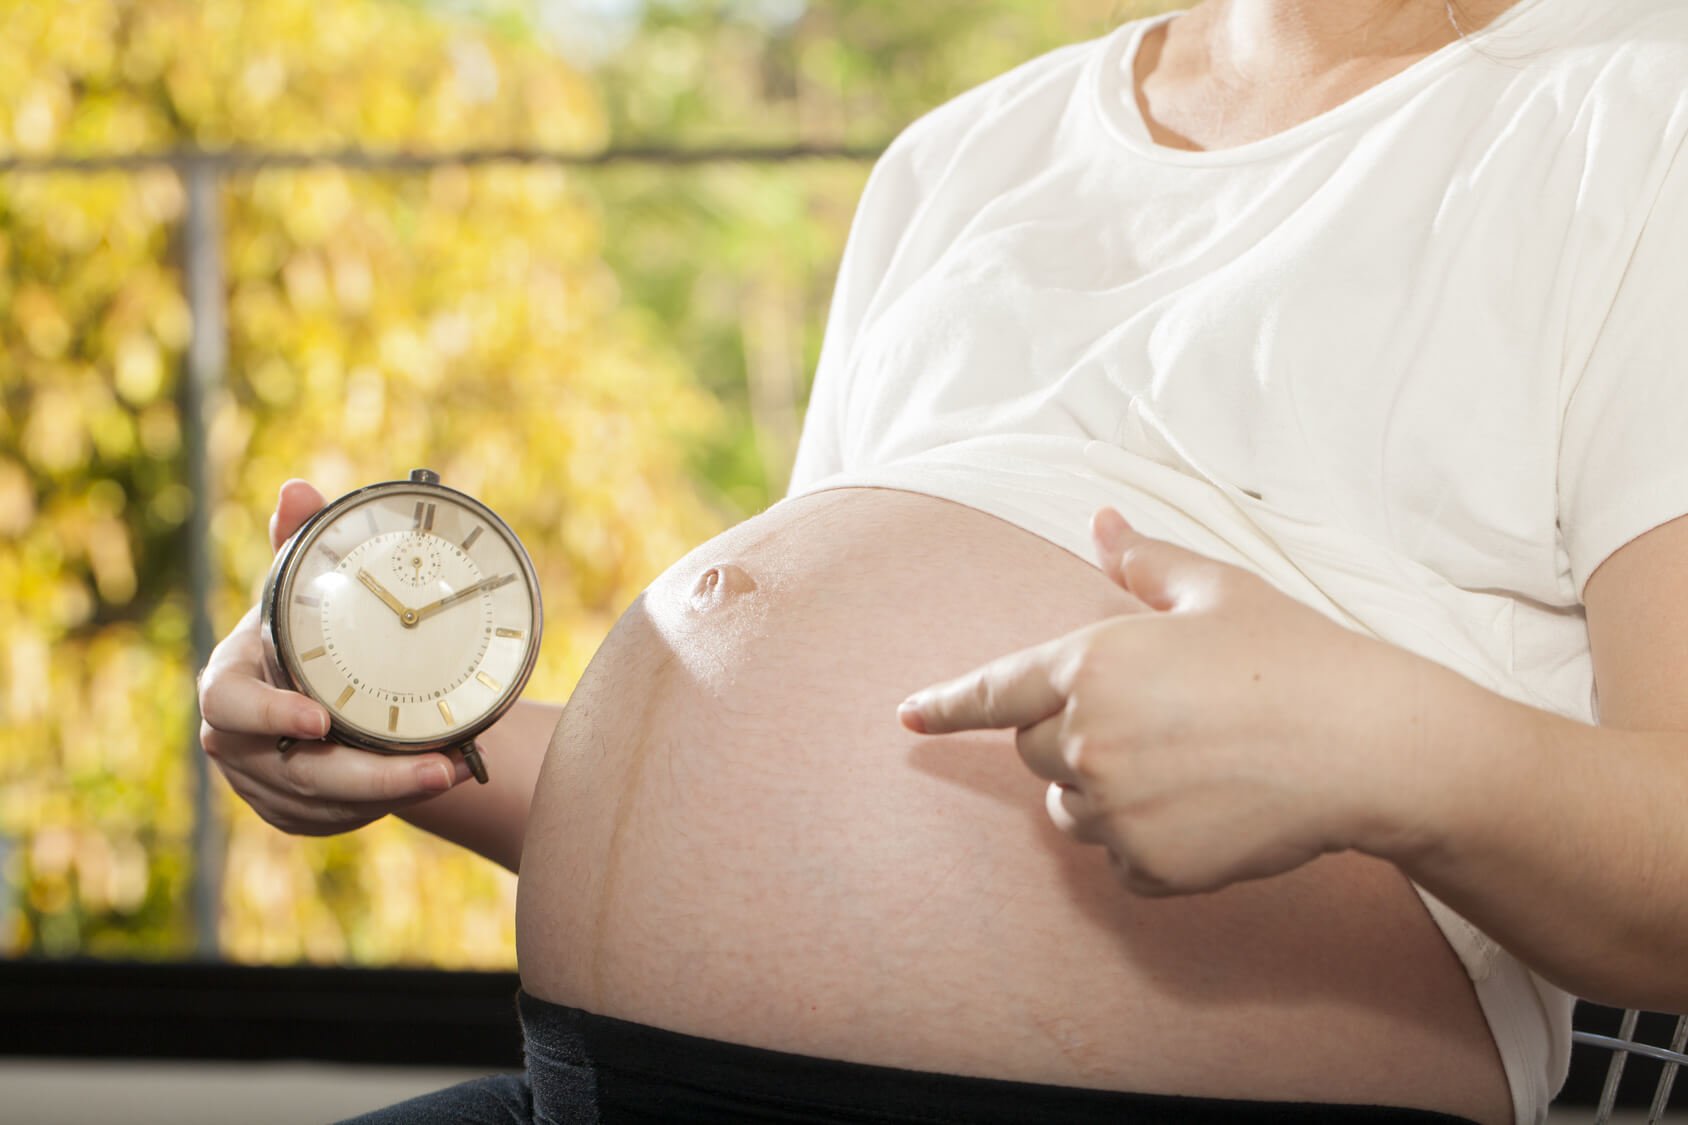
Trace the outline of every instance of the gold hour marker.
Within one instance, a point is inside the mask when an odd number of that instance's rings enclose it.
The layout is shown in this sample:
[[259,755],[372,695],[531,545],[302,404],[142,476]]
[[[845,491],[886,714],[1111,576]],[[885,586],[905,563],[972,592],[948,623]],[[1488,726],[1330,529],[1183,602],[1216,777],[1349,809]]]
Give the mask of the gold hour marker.
[[373,506],[365,509],[369,532],[372,537],[379,534],[379,529],[376,519],[375,511]]
[[320,606],[320,598],[314,595],[304,594],[299,594],[295,596],[294,601],[298,604],[312,608]]
[[319,549],[330,561],[334,565],[338,565],[343,557],[328,546],[319,544]]
[[448,726],[455,725],[455,720],[446,700],[442,699],[437,702],[438,708],[443,719]]
[[524,631],[500,627],[495,630],[495,635],[501,637],[522,638],[524,635]]
[[347,685],[343,691],[337,699],[335,705],[336,709],[342,709],[355,693],[354,687]]
[[467,552],[483,531],[483,527],[477,526],[471,532],[460,544],[461,549]]
[[476,679],[494,692],[498,692],[502,690],[502,686],[492,677],[483,671],[476,672]]
[[323,646],[319,646],[315,648],[300,654],[300,660],[311,660],[324,656],[327,649]]
[[399,714],[399,708],[395,705],[389,707],[388,731],[396,731]]
[[414,516],[414,530],[432,531],[434,521],[436,505],[422,501],[417,501]]

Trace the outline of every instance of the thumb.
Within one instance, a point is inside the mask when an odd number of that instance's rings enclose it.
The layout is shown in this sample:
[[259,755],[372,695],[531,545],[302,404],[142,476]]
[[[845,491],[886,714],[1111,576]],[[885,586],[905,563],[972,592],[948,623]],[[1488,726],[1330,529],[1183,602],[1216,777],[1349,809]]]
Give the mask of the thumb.
[[270,536],[273,550],[278,550],[308,518],[326,504],[326,499],[320,491],[304,480],[293,478],[283,483],[278,494],[277,507],[270,521]]
[[1192,583],[1205,575],[1213,560],[1173,544],[1144,535],[1133,528],[1116,509],[1105,507],[1096,510],[1091,522],[1091,532],[1097,546],[1100,568],[1119,585],[1154,609],[1175,610],[1193,594]]

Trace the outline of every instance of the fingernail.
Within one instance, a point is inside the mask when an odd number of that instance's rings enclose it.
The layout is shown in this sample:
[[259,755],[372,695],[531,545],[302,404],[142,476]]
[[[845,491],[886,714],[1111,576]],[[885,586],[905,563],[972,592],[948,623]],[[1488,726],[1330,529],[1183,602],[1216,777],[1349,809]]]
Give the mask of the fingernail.
[[452,787],[453,781],[452,771],[441,762],[428,762],[418,765],[416,772],[416,779],[423,789],[442,791]]
[[900,720],[907,727],[917,733],[925,733],[925,723],[920,711],[924,700],[917,694],[906,699],[898,706],[897,713]]
[[302,733],[311,738],[320,738],[326,734],[328,729],[328,720],[323,713],[313,708],[302,708],[296,716],[297,727]]

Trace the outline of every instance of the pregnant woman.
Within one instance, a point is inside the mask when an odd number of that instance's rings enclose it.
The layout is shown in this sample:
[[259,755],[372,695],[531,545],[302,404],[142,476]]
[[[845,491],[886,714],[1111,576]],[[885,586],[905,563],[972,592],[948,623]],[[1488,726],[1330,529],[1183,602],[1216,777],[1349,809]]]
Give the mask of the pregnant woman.
[[[481,741],[498,766],[483,788],[446,759],[390,760],[315,741],[277,755],[276,736],[320,737],[322,709],[259,681],[254,610],[219,647],[202,678],[203,742],[243,798],[289,832],[345,831],[391,811],[519,870],[518,939],[528,1074],[459,1086],[370,1117],[382,1121],[1057,1121],[1540,1122],[1567,1069],[1572,995],[1634,1007],[1688,1008],[1676,944],[1688,929],[1688,842],[1677,827],[1688,780],[1688,701],[1679,639],[1688,634],[1688,478],[1684,255],[1688,255],[1688,11],[1673,1],[1437,0],[1205,0],[1039,56],[929,112],[899,135],[872,171],[846,246],[789,495],[678,560],[626,610],[564,707],[524,701]],[[290,481],[271,526],[277,543],[323,502],[314,488]]]

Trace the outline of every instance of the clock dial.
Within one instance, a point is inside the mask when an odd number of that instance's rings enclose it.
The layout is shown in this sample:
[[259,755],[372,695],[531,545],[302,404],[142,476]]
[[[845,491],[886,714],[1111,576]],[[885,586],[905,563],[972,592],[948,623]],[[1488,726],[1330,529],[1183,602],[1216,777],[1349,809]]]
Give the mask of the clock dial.
[[507,527],[440,491],[399,488],[380,491],[333,515],[302,544],[283,612],[301,688],[331,707],[339,724],[387,744],[436,743],[493,713],[525,681],[535,629],[535,598],[525,560]]

